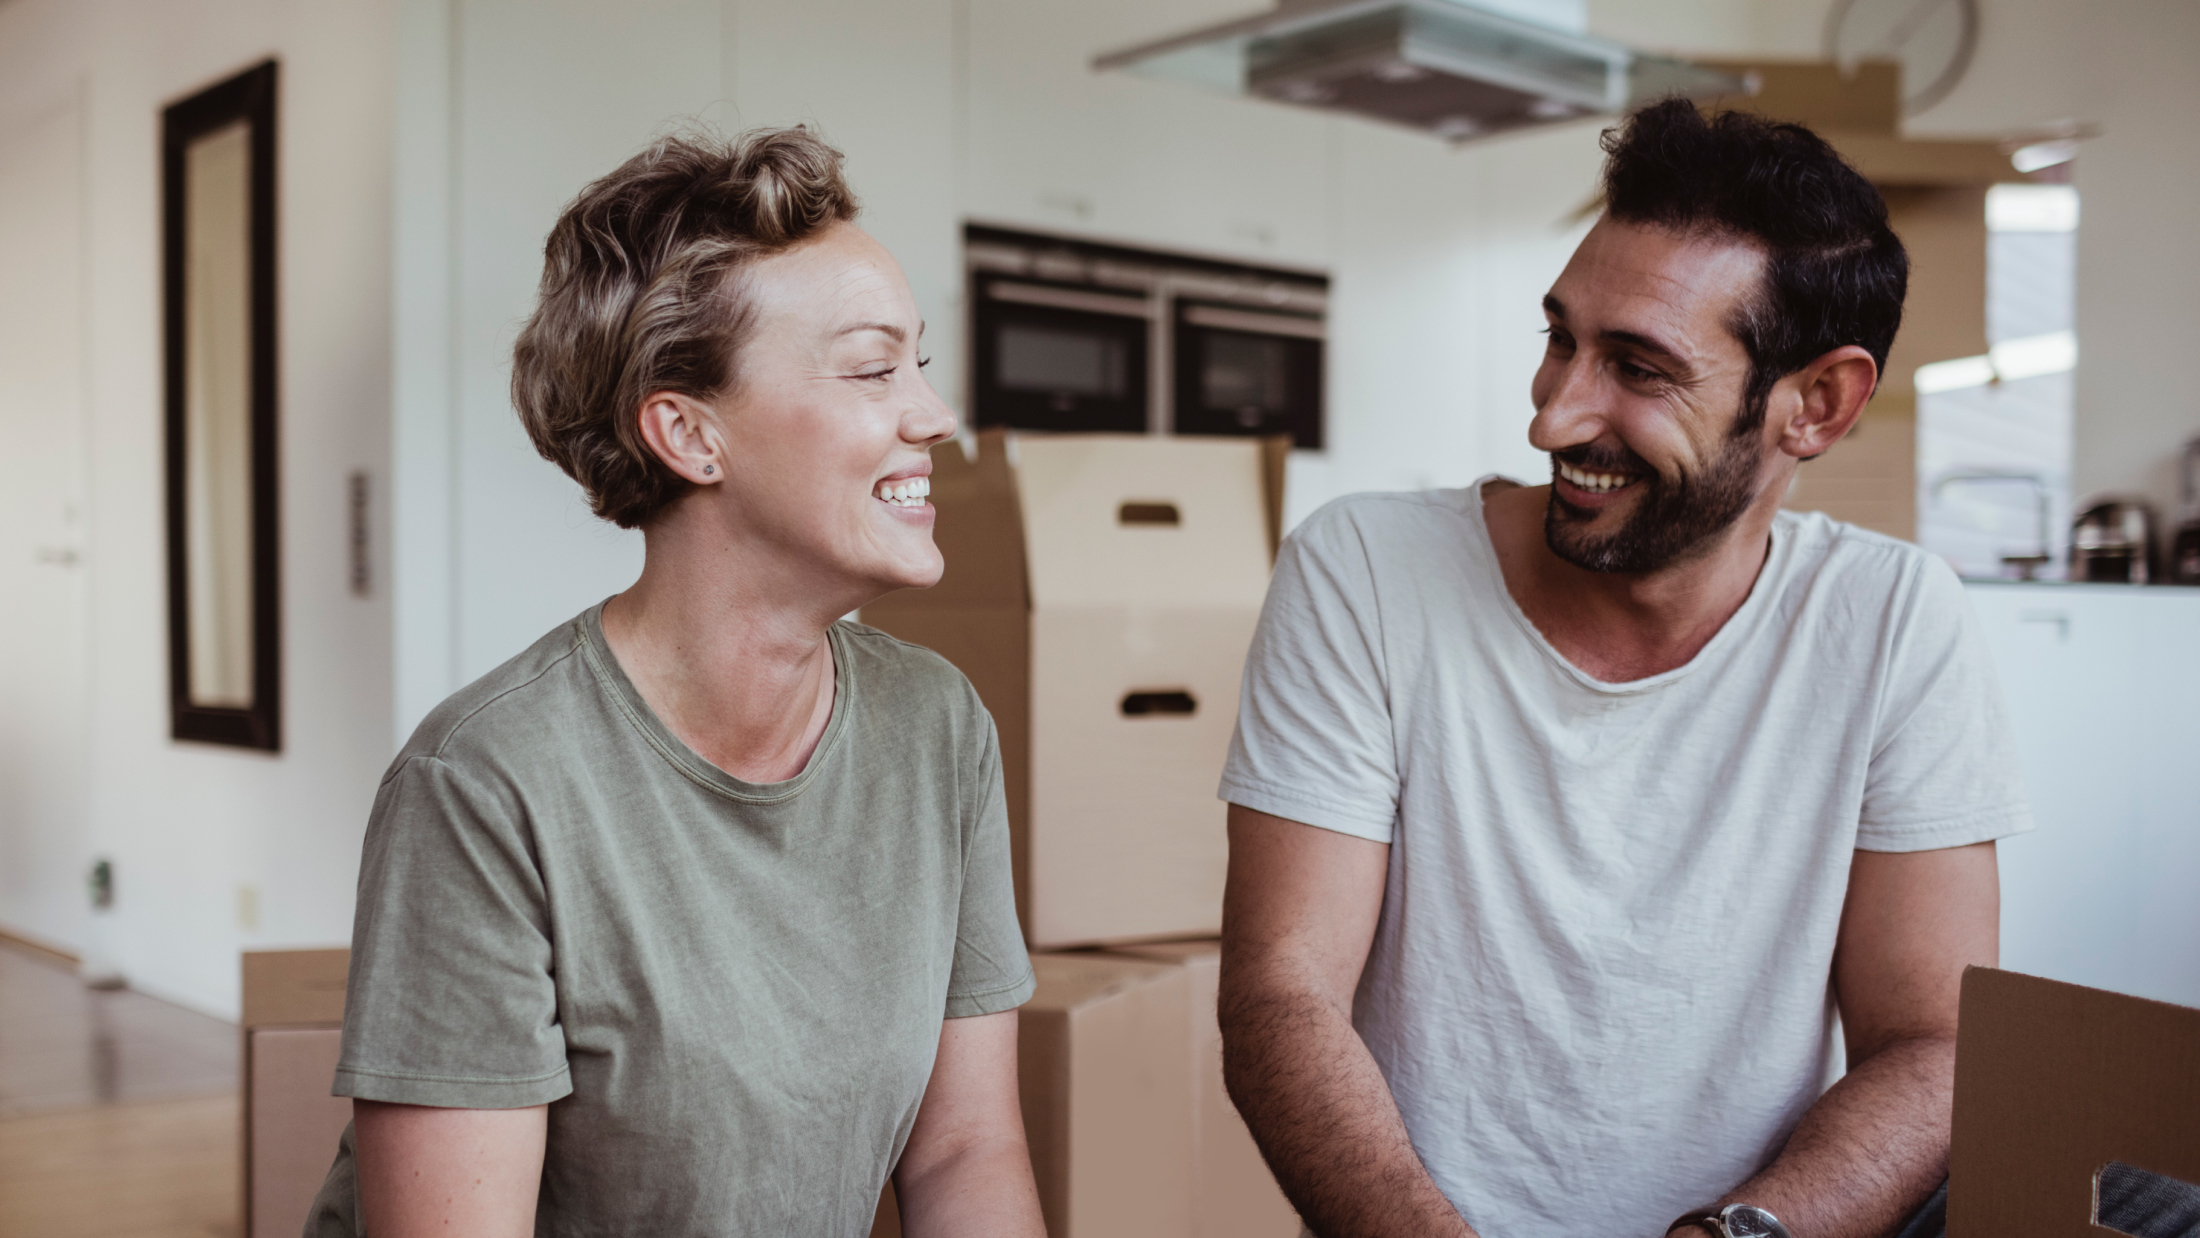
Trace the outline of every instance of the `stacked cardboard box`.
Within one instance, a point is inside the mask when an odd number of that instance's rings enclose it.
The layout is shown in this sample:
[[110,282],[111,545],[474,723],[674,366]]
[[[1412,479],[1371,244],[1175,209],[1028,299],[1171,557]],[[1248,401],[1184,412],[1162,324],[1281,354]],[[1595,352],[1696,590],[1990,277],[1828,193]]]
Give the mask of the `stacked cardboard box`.
[[[1214,794],[1234,723],[1239,673],[1260,609],[1279,529],[1285,442],[1125,436],[1013,436],[989,431],[969,454],[950,446],[935,451],[931,496],[948,573],[935,589],[894,595],[863,609],[863,621],[942,653],[972,680],[1000,729],[1019,911],[1040,983],[1020,1020],[1021,1083],[1027,1130],[1049,1232],[1057,1238],[1130,1232],[1208,1238],[1291,1238],[1299,1227],[1223,1089],[1215,1005],[1227,814]],[[889,1200],[878,1232],[896,1233]],[[1057,952],[1097,944],[1106,952]]]
[[328,1172],[351,1111],[350,1100],[330,1094],[340,1049],[349,951],[345,949],[248,951],[241,956],[244,1084],[243,1231],[245,1238],[297,1235],[304,1227],[311,1205]]
[[[1123,1234],[1168,1238],[1294,1238],[1300,1223],[1274,1182],[1222,1086],[1220,1041],[1213,1011],[1220,950],[1212,941],[1126,947],[1118,951],[1041,953],[1033,957],[1039,989],[1019,1014],[1019,1074],[1024,1122],[1043,1213],[1050,1238],[1095,1238]],[[889,1188],[872,1238],[899,1238],[899,1217]]]
[[1263,441],[1105,436],[1015,437],[987,432],[972,459],[952,444],[935,449],[931,496],[947,574],[936,588],[894,594],[862,609],[862,621],[941,653],[966,673],[990,710],[1000,732],[1020,917],[1031,946],[1048,948],[1217,934],[1227,852],[1223,808],[1214,793],[1234,722],[1240,669],[1266,590],[1280,486],[1280,453]]
[[1220,947],[1210,940],[1121,947],[1114,953],[1173,965],[1183,971],[1188,982],[1190,1055],[1192,1063],[1191,1139],[1193,1179],[1189,1233],[1198,1238],[1292,1238],[1301,1231],[1298,1216],[1282,1194],[1223,1084],[1221,1037],[1216,1015],[1219,980]]

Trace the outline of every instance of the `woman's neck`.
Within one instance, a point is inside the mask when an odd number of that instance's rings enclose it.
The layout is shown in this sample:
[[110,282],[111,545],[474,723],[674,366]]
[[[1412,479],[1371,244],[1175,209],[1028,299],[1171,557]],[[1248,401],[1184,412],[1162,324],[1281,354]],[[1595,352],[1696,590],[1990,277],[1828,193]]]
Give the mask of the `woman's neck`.
[[611,651],[655,715],[685,744],[719,768],[744,781],[766,783],[792,778],[806,766],[830,718],[837,676],[825,630],[841,612],[815,597],[798,597],[793,576],[696,528],[674,526],[650,529],[644,571],[637,583],[605,604],[601,623]]

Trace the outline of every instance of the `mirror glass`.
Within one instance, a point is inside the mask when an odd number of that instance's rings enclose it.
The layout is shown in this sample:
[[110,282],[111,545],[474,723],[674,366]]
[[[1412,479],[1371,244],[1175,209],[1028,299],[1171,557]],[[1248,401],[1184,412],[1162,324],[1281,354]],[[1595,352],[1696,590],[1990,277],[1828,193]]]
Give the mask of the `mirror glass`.
[[241,119],[189,141],[184,150],[184,521],[190,704],[201,707],[245,709],[254,703],[254,652],[252,498],[251,130]]

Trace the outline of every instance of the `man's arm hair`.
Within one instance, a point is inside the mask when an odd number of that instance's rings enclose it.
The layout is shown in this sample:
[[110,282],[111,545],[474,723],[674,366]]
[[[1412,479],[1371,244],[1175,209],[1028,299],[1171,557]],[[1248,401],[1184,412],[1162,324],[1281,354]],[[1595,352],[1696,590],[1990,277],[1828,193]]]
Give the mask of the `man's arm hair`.
[[1847,1075],[1810,1108],[1772,1164],[1721,1200],[1765,1206],[1797,1234],[1816,1238],[1875,1238],[1892,1233],[1944,1181],[1948,1165],[1959,994],[1964,967],[1998,963],[1998,872],[1993,842],[1909,854],[1856,851],[1832,969],[1850,1066]]
[[1350,1021],[1353,996],[1373,940],[1383,897],[1389,846],[1232,805],[1229,809],[1230,856],[1224,910],[1219,1005],[1227,1088],[1282,1188],[1308,1227],[1322,1238],[1361,1238],[1406,1234],[1436,1238],[1474,1238],[1474,1232],[1439,1191],[1414,1150],[1386,1081]]

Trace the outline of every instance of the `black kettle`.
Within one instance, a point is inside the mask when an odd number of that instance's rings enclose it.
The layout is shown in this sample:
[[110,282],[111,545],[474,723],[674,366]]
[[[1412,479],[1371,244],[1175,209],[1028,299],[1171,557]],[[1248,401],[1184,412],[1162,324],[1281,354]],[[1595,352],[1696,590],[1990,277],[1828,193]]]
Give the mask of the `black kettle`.
[[2200,479],[2196,479],[2196,465],[2200,465],[2200,436],[2185,444],[2181,465],[2181,487],[2182,521],[2172,538],[2166,576],[2170,581],[2183,584],[2200,584]]

